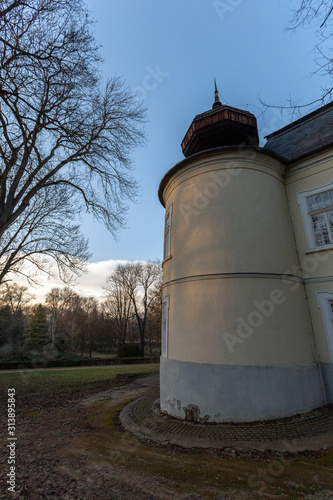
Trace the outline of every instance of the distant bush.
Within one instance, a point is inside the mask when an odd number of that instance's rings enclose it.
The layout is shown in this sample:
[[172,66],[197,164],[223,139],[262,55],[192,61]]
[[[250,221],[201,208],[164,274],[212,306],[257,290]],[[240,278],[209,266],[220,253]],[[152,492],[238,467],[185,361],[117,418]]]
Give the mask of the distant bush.
[[72,361],[83,359],[87,359],[87,357],[83,357],[78,354],[73,353],[69,353],[59,352],[55,359],[66,360]]
[[83,359],[88,359],[90,358],[80,356],[80,355],[72,353],[65,353],[54,351],[54,355],[51,356],[49,353],[45,353],[45,349],[43,352],[29,351],[24,354],[20,355],[2,356],[0,354],[0,361],[8,362],[6,361],[15,362],[31,362],[42,361],[46,359],[48,363],[53,360],[68,361],[75,361]]
[[11,355],[13,356],[9,356],[1,357],[1,361],[6,361],[4,362],[11,361],[20,362],[31,361],[31,357],[27,355]]
[[120,358],[124,358],[141,357],[141,348],[139,344],[135,343],[129,343],[123,345],[119,347],[118,352],[118,357]]

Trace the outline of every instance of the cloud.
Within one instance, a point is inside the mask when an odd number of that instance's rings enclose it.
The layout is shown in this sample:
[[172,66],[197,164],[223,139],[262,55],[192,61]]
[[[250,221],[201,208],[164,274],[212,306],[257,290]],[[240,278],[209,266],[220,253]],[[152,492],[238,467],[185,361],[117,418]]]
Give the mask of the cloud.
[[105,284],[106,278],[109,275],[114,271],[117,265],[121,264],[125,264],[129,261],[121,260],[106,260],[108,261],[103,261],[89,264],[87,270],[88,272],[80,277],[77,282],[77,285],[74,287],[75,291],[81,295],[88,296],[92,295],[96,297],[103,297],[103,291],[102,286]]
[[[125,264],[129,261],[123,260],[111,260],[89,263],[87,267],[87,273],[82,274],[77,280],[76,285],[72,287],[79,295],[86,296],[93,296],[97,299],[103,298],[103,291],[102,287],[105,283],[106,277],[112,273],[118,264]],[[27,282],[26,278],[18,276],[13,276],[13,281],[21,285],[28,286],[30,292],[34,294],[35,298],[33,302],[37,303],[44,302],[45,296],[52,288],[63,288],[66,286],[60,279],[43,277],[39,278],[40,286],[36,287],[30,287]]]

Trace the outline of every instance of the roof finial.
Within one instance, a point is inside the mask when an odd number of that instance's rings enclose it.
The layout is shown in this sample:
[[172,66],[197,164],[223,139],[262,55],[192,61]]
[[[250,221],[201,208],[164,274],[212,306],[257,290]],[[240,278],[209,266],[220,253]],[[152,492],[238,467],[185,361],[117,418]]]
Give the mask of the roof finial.
[[214,77],[215,93],[214,91],[215,95],[215,99],[214,103],[212,107],[214,110],[214,108],[222,106],[221,101],[220,103],[217,87],[216,80]]

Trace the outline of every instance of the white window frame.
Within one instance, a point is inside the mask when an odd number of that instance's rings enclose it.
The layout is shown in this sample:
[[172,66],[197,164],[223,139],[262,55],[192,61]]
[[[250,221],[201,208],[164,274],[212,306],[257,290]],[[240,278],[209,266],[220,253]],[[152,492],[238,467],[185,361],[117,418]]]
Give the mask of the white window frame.
[[333,292],[316,292],[317,298],[318,306],[321,310],[324,324],[325,328],[331,361],[333,364],[333,316],[332,311],[331,302],[333,302]]
[[169,322],[169,312],[170,302],[169,295],[166,295],[162,300],[162,314],[161,337],[161,356],[165,357],[166,359],[168,356],[168,344]]
[[333,243],[322,245],[317,245],[316,243],[312,220],[311,215],[309,215],[309,211],[307,202],[307,198],[311,196],[316,195],[329,190],[333,188],[333,181],[332,183],[308,190],[297,193],[297,198],[301,211],[304,224],[305,231],[307,242],[308,248],[308,252],[315,251],[323,250],[333,248]]
[[172,213],[172,204],[171,204],[166,211],[165,219],[164,236],[163,260],[164,261],[170,258],[171,258],[171,235]]

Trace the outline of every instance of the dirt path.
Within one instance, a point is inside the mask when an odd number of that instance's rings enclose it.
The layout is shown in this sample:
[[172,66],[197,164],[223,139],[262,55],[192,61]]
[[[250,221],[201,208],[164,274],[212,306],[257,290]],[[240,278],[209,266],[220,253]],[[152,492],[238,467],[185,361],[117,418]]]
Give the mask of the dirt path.
[[[135,381],[133,377],[126,380],[116,380],[111,384],[97,384],[84,391],[69,395],[21,397],[18,403],[20,410],[17,416],[17,463],[16,494],[10,493],[4,487],[6,480],[8,451],[3,439],[0,453],[1,467],[0,479],[2,487],[0,498],[60,499],[64,500],[81,499],[111,499],[181,499],[293,499],[333,499],[333,451],[297,454],[265,453],[227,449],[218,451],[210,450],[184,450],[175,446],[165,447],[139,441],[121,428],[118,417],[120,410],[132,399],[157,389],[149,384],[149,377]],[[1,435],[5,429],[2,422]]]

